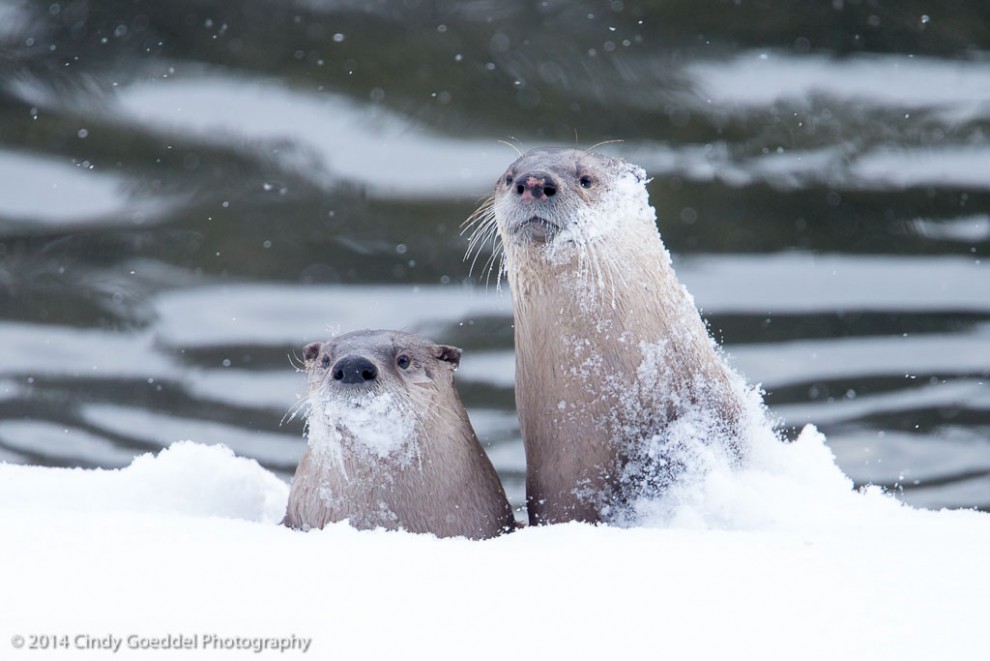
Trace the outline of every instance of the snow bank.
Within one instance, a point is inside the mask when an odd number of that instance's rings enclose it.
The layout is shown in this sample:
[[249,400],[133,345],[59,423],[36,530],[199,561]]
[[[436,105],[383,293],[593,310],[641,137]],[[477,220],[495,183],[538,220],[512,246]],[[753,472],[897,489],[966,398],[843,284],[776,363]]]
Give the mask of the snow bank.
[[83,516],[87,514],[166,514],[196,517],[220,517],[276,524],[284,513],[288,486],[252,459],[236,457],[228,447],[217,445],[209,446],[183,441],[174,444],[157,455],[145,454],[134,459],[130,466],[120,470],[44,468],[21,465],[0,464],[0,512],[8,513],[12,510],[43,517],[52,512]]
[[[570,524],[528,529],[487,542],[378,531],[356,531],[343,524],[305,534],[278,526],[288,487],[255,463],[221,448],[180,442],[156,456],[144,455],[122,470],[68,470],[0,464],[0,557],[5,573],[0,612],[0,658],[13,659],[55,656],[12,647],[16,635],[30,645],[52,635],[72,649],[61,657],[99,658],[77,650],[88,641],[119,638],[123,658],[255,658],[273,655],[333,659],[432,658],[436,659],[659,657],[672,658],[985,659],[984,617],[990,602],[990,515],[965,511],[932,512],[907,508],[874,489],[859,494],[835,465],[821,435],[809,427],[794,444],[758,443],[747,469],[713,471],[647,525],[625,528]],[[251,651],[251,640],[311,640],[309,651]],[[195,650],[133,650],[129,644],[195,638]],[[245,649],[207,648],[207,635],[245,644]]]

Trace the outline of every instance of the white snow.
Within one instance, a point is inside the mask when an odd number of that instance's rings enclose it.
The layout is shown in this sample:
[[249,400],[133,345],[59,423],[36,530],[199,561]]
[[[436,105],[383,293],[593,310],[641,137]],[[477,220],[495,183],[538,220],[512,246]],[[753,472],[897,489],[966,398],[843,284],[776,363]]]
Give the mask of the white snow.
[[95,518],[134,514],[191,517],[220,517],[272,523],[281,520],[288,492],[288,486],[253,460],[237,457],[226,446],[207,446],[186,441],[176,443],[154,456],[150,454],[140,455],[125,469],[107,470],[64,469],[5,464],[0,465],[0,510],[4,516],[37,518],[42,522],[49,516],[72,515]]
[[[237,457],[224,448],[184,442],[118,470],[59,469],[0,464],[0,562],[6,568],[0,605],[0,646],[3,658],[43,658],[26,650],[10,652],[13,636],[64,635],[70,647],[93,638],[123,637],[120,658],[147,658],[151,651],[129,650],[127,642],[181,635],[198,636],[199,651],[155,650],[155,659],[264,658],[274,651],[203,650],[206,635],[259,639],[312,639],[308,657],[335,659],[428,658],[442,659],[585,658],[933,659],[982,659],[987,651],[983,622],[989,604],[990,515],[966,511],[926,511],[907,508],[875,489],[857,493],[834,464],[820,434],[809,428],[793,444],[760,443],[745,470],[717,470],[695,485],[668,518],[630,529],[573,524],[527,529],[485,543],[379,531],[358,532],[341,523],[309,534],[278,527],[288,487],[253,461]],[[298,648],[280,654],[302,656]]]
[[[308,416],[307,424],[309,444],[315,451],[328,452],[335,457],[339,457],[341,439],[340,435],[345,429],[352,439],[362,446],[372,458],[384,459],[392,455],[397,455],[399,459],[410,459],[414,448],[408,446],[413,437],[415,415],[408,411],[404,402],[389,392],[382,392],[353,400],[336,397],[316,397]],[[332,448],[326,446],[332,444]]]

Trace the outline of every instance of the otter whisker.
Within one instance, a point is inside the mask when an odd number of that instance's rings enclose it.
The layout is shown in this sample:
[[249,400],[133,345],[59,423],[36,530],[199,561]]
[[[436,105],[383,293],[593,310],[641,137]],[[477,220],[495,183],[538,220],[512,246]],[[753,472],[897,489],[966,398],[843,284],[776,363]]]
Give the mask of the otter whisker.
[[584,151],[589,154],[599,147],[606,145],[623,143],[625,141],[621,139],[612,139],[608,140],[602,141],[593,145]]
[[[473,274],[478,259],[489,241],[491,241],[491,254],[493,257],[501,247],[497,228],[491,227],[484,230],[483,234],[476,238],[469,247],[469,251],[474,253],[469,270],[469,274]],[[490,255],[489,260],[493,258]]]
[[593,284],[594,296],[593,300],[597,303],[598,310],[595,312],[599,312],[605,307],[606,285],[606,281],[597,245],[593,242],[586,247],[586,260],[590,264],[589,277]]
[[[486,287],[491,283],[492,273],[495,268],[495,260],[498,255],[494,252],[489,255],[487,260],[485,260],[485,264],[482,268],[485,273],[485,285]],[[496,280],[496,284],[498,284],[498,280]]]
[[483,227],[495,223],[494,201],[491,195],[483,201],[479,207],[468,216],[461,224],[461,235],[471,232],[475,232],[478,227]]
[[488,195],[482,201],[478,208],[469,215],[467,219],[461,223],[462,231],[462,235],[471,227],[480,221],[494,220],[494,195]]
[[296,372],[304,372],[306,368],[305,360],[296,355],[295,351],[294,351],[287,356],[290,366],[292,366]]
[[462,225],[462,235],[470,231],[467,249],[464,258],[464,262],[470,260],[469,274],[474,274],[480,255],[490,243],[491,247],[491,253],[484,263],[482,268],[486,273],[486,287],[490,281],[491,272],[494,265],[494,260],[498,258],[502,249],[501,238],[496,221],[496,216],[494,208],[494,196],[489,196]]
[[280,426],[293,421],[304,409],[308,409],[312,407],[312,403],[309,395],[307,395],[302,397],[297,401],[291,405],[283,416],[280,422]]
[[[505,140],[499,139],[496,141],[501,144],[505,145],[509,147],[515,151],[517,156],[522,156],[523,152],[518,146]],[[520,142],[517,138],[510,136],[511,139]]]
[[506,262],[506,256],[504,248],[505,247],[500,244],[498,253],[499,259],[498,268],[496,274],[496,290],[500,291],[501,284],[503,277],[507,277],[508,273]]
[[486,239],[485,238],[492,232],[496,231],[497,227],[493,221],[480,224],[473,228],[471,234],[468,239],[469,243],[469,251],[479,243],[483,243]]
[[602,305],[615,309],[618,298],[616,280],[617,276],[625,287],[624,266],[616,256],[616,251],[610,250],[603,246],[595,245],[595,261],[601,274],[603,293]]
[[585,291],[585,296],[580,300],[588,313],[598,312],[604,306],[607,287],[607,269],[605,269],[599,253],[599,245],[602,240],[589,237],[587,231],[582,225],[577,228],[578,240],[578,261],[576,272],[579,286]]

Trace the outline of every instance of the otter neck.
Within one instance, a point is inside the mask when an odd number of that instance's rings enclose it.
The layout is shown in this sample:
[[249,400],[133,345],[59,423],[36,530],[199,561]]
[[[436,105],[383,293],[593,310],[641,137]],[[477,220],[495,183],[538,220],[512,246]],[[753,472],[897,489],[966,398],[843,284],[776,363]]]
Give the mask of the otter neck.
[[[690,352],[695,346],[679,346],[693,343],[700,336],[710,345],[706,329],[690,296],[676,278],[669,255],[653,225],[646,228],[626,228],[620,251],[602,240],[601,245],[573,249],[571,255],[554,254],[549,257],[541,246],[507,251],[507,264],[515,314],[517,367],[522,367],[524,378],[540,379],[540,375],[527,373],[530,365],[546,364],[546,356],[557,355],[563,360],[552,361],[552,365],[573,365],[575,360],[599,358],[616,367],[631,368],[634,375],[641,361],[641,344],[663,341],[676,353]],[[621,251],[621,259],[608,258]],[[556,378],[567,378],[568,374],[557,374]]]
[[[629,454],[644,441],[640,431],[661,428],[678,415],[678,408],[695,398],[697,383],[727,381],[721,361],[714,358],[714,346],[690,296],[676,278],[668,254],[653,223],[624,227],[620,245],[607,245],[614,237],[603,237],[601,246],[584,247],[565,260],[560,252],[549,256],[536,247],[506,250],[515,317],[516,398],[527,457],[527,494],[532,523],[573,520],[599,521],[611,503],[603,501],[613,490]],[[672,363],[677,369],[657,374]]]

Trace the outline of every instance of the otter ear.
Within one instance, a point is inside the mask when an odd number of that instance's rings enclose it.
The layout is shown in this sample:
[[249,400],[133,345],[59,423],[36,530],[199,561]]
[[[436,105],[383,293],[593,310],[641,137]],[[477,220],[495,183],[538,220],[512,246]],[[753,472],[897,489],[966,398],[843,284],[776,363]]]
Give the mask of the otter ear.
[[316,359],[319,355],[323,344],[319,342],[313,342],[306,345],[303,349],[303,357],[306,362],[310,362]]
[[461,349],[453,346],[445,345],[436,345],[435,350],[435,357],[440,360],[450,363],[456,369],[459,365],[462,353]]

